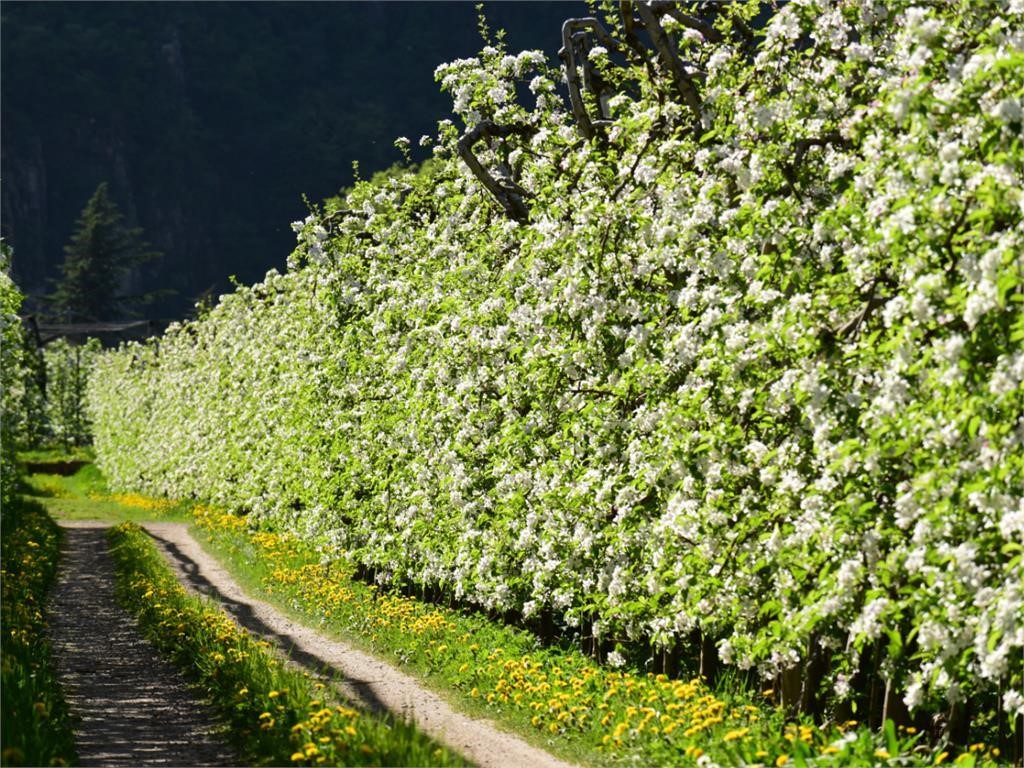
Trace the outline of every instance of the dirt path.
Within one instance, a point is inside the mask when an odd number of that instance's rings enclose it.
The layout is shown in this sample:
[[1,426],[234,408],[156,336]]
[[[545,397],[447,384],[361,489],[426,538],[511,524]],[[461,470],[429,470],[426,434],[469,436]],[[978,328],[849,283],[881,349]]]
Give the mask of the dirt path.
[[500,730],[489,721],[474,719],[455,711],[442,698],[426,689],[416,680],[386,663],[340,642],[328,639],[311,629],[294,622],[263,601],[250,598],[242,591],[227,571],[208,555],[189,534],[184,523],[152,523],[143,526],[157,541],[175,568],[182,583],[194,590],[215,598],[247,629],[265,637],[287,650],[292,658],[312,671],[335,670],[346,679],[339,687],[344,694],[371,710],[386,711],[411,720],[423,731],[483,768],[573,768],[566,763],[514,736]]
[[187,766],[239,764],[237,758],[212,731],[217,721],[211,710],[197,701],[175,668],[163,661],[137,630],[137,625],[115,600],[113,563],[107,549],[106,524],[65,522],[65,546],[56,584],[48,611],[54,661],[75,720],[75,737],[81,764],[109,766]]

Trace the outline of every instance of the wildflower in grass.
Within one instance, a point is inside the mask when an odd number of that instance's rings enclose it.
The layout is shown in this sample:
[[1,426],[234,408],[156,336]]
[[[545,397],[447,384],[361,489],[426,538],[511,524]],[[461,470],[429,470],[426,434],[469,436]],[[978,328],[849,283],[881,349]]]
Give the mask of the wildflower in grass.
[[[325,602],[344,592],[347,603],[336,620],[356,624],[368,620],[389,625],[381,648],[400,649],[407,663],[426,663],[466,685],[462,690],[472,698],[483,699],[499,712],[523,712],[528,726],[559,738],[582,732],[605,751],[622,756],[641,754],[653,744],[662,748],[687,738],[731,746],[742,754],[753,754],[755,745],[780,747],[800,743],[796,748],[805,756],[837,754],[836,730],[825,733],[804,724],[791,724],[778,736],[767,736],[761,728],[762,710],[748,703],[729,705],[712,694],[700,679],[676,680],[666,676],[617,670],[578,656],[558,656],[557,662],[531,648],[503,642],[474,643],[457,616],[399,595],[352,584],[341,571],[325,576],[319,563],[320,555],[310,551],[306,562],[305,544],[287,534],[275,534],[273,539],[258,537],[287,555],[287,561],[273,556],[268,586],[287,587],[282,596],[296,601],[295,605],[317,617]],[[327,746],[321,739],[329,731],[311,714],[302,732],[303,739]],[[357,737],[338,725],[335,730],[344,740]],[[759,749],[756,760],[770,762],[768,749]],[[236,540],[241,545],[254,539],[242,532]],[[847,730],[858,727],[853,721],[842,724]],[[871,750],[864,752],[863,759],[872,760]]]

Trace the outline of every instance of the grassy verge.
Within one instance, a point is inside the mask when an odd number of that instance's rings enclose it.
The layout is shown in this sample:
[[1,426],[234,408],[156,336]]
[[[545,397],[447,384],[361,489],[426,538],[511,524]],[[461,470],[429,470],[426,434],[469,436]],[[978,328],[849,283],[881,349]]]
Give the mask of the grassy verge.
[[282,667],[280,661],[268,652],[268,645],[240,629],[218,608],[206,601],[189,596],[176,580],[147,536],[134,524],[126,523],[111,530],[111,542],[118,575],[118,595],[130,612],[137,616],[141,629],[153,644],[193,676],[210,697],[216,709],[230,725],[230,738],[246,763],[265,765],[465,765],[463,761],[404,723],[367,715],[329,701],[327,688],[304,673]]
[[45,601],[55,578],[59,556],[60,530],[40,505],[16,497],[3,511],[2,535],[3,544],[0,556],[2,591],[0,598],[0,624],[3,633],[0,684],[2,707],[0,759],[3,765],[68,765],[77,761],[67,706],[52,667],[44,613]]
[[158,519],[185,522],[190,520],[189,511],[191,505],[146,497],[136,494],[115,494],[110,492],[100,471],[92,462],[92,455],[85,449],[77,449],[73,452],[47,451],[26,452],[18,455],[19,462],[26,470],[23,480],[23,492],[45,507],[54,518],[73,520],[84,519],[109,522],[138,521]]
[[19,465],[49,463],[63,463],[79,461],[86,462],[92,462],[95,457],[93,449],[89,446],[75,446],[67,449],[56,447],[17,451],[16,460]]
[[[603,667],[577,652],[540,648],[534,636],[522,630],[375,589],[355,579],[342,558],[324,558],[324,553],[286,535],[250,531],[243,519],[206,509],[133,495],[111,495],[97,470],[86,465],[66,477],[38,474],[28,480],[55,515],[111,520],[177,519],[197,522],[197,536],[249,592],[261,596],[292,616],[397,663],[449,696],[464,711],[489,717],[553,752],[580,763],[665,765],[708,764],[792,765],[936,764],[952,762],[968,766],[998,764],[998,751],[979,744],[959,756],[923,743],[919,734],[889,727],[876,734],[853,722],[817,727],[808,722],[792,722],[760,694],[726,681],[712,691],[697,680],[677,680]],[[279,720],[268,706],[257,714],[270,713],[277,728]],[[43,456],[39,461],[64,460],[59,456]]]
[[[464,709],[492,717],[563,757],[594,764],[678,765],[683,764],[811,765],[936,764],[951,758],[940,749],[919,743],[921,734],[888,726],[877,734],[853,722],[822,727],[805,721],[789,722],[783,712],[737,686],[726,683],[713,692],[699,680],[682,680],[602,667],[578,652],[539,647],[532,634],[509,626],[382,591],[354,579],[344,560],[327,560],[321,552],[289,535],[248,531],[244,519],[198,507],[195,513],[201,539],[243,584],[283,610],[404,666],[453,696]],[[962,766],[996,762],[999,752],[979,744],[957,759]]]

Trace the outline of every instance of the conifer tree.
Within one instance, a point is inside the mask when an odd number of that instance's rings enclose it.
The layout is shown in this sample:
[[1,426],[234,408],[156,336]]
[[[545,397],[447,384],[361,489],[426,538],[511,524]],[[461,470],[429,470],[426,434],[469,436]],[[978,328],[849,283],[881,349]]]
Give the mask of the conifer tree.
[[82,210],[69,243],[64,247],[65,259],[61,266],[62,276],[55,284],[55,290],[50,296],[54,314],[62,320],[73,322],[114,320],[134,315],[134,308],[151,300],[156,294],[152,292],[134,295],[124,294],[125,279],[134,268],[159,256],[142,238],[142,228],[127,228],[123,223],[123,215],[109,195],[107,182],[102,182]]

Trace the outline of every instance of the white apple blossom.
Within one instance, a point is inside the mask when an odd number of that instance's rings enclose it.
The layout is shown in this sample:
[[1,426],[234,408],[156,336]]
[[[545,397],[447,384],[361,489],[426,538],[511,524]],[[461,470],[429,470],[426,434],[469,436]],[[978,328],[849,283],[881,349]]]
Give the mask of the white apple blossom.
[[[994,675],[1021,681],[1020,577],[1003,548],[1024,542],[1021,297],[1024,166],[1013,132],[1019,120],[1018,24],[997,3],[979,2],[970,19],[947,6],[865,1],[838,8],[785,4],[751,58],[738,40],[682,44],[706,75],[701,82],[703,138],[695,142],[690,115],[637,70],[640,87],[614,95],[614,119],[599,142],[582,140],[543,56],[490,51],[440,67],[435,74],[469,128],[486,119],[531,126],[532,136],[478,144],[480,162],[527,191],[525,220],[510,219],[461,161],[455,121],[440,122],[431,170],[379,184],[359,183],[339,208],[358,215],[295,222],[299,242],[286,273],[225,296],[203,320],[174,326],[158,344],[132,345],[101,357],[89,389],[98,458],[113,487],[208,500],[342,550],[385,582],[429,578],[461,601],[533,615],[548,608],[605,638],[629,636],[685,648],[698,629],[715,643],[723,662],[772,674],[803,662],[811,638],[836,651],[828,674],[840,698],[868,684],[849,673],[897,632],[918,638],[885,663],[894,688],[909,706],[928,710],[943,698],[994,690]],[[516,82],[528,82],[537,104],[518,105]]]

